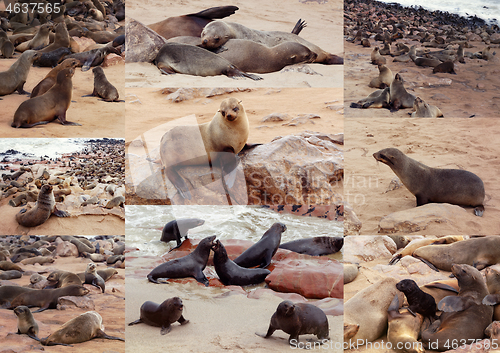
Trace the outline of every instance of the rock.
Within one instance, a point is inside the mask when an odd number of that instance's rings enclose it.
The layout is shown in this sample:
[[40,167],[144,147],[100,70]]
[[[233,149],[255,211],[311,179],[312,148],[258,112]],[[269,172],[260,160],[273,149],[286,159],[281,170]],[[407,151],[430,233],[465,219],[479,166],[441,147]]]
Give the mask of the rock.
[[343,208],[344,212],[344,235],[359,235],[360,231],[362,227],[362,223],[357,216],[351,206],[344,202]]
[[358,276],[359,272],[359,267],[357,264],[349,263],[344,263],[343,266],[344,280],[344,284],[347,284],[351,282]]
[[104,59],[102,64],[100,65],[103,67],[108,67],[113,66],[119,64],[124,64],[124,59],[120,56],[116,54],[112,53],[109,53]]
[[386,236],[365,236],[361,237],[353,236],[349,236],[344,239],[344,254],[343,261],[353,263],[372,261],[378,258],[386,257],[390,258],[395,253],[397,249],[396,245],[393,240]]
[[387,234],[399,232],[406,233],[410,233],[420,231],[426,229],[429,224],[434,223],[453,223],[455,219],[459,219],[463,217],[467,217],[467,210],[459,206],[444,203],[440,204],[435,203],[431,203],[425,205],[390,214],[380,220],[378,232]]
[[58,244],[56,249],[55,250],[54,256],[68,257],[71,256],[78,257],[79,253],[78,248],[73,244],[67,241],[62,241],[62,242]]
[[95,309],[95,306],[93,300],[85,296],[66,296],[58,298],[58,302],[57,309],[60,310],[65,310],[66,308],[73,307],[77,306],[76,307],[84,309],[93,310]]
[[274,295],[283,299],[284,300],[289,300],[295,303],[304,303],[308,300],[301,295],[296,293],[283,293],[275,291],[271,289],[265,288],[259,288],[249,292],[247,297],[253,299],[259,299],[263,296],[267,294],[272,295]]
[[494,33],[493,34],[492,33],[490,37],[489,40],[490,38],[490,43],[495,44],[500,44],[500,33]]
[[84,37],[72,37],[72,39],[76,42],[77,48],[76,48],[78,53],[83,52],[89,50],[86,48],[88,48],[96,44],[96,42],[90,38]]
[[137,21],[128,17],[126,19],[126,27],[125,31],[126,35],[126,62],[152,62],[156,57],[162,46],[166,43],[166,39]]
[[272,113],[262,118],[261,122],[278,122],[288,120],[290,119],[290,116],[287,114],[276,113]]

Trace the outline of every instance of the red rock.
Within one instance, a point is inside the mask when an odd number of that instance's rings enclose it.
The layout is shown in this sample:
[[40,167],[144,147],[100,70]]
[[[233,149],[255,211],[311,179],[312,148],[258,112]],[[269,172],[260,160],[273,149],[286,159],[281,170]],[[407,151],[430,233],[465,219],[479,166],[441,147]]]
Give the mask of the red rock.
[[103,67],[107,67],[119,64],[124,64],[124,59],[120,56],[116,54],[112,53],[110,54],[109,54],[105,57],[103,62],[101,66]]
[[55,256],[67,257],[71,256],[78,257],[79,253],[77,247],[73,244],[67,241],[62,241],[62,242],[58,244],[56,249],[55,252]]

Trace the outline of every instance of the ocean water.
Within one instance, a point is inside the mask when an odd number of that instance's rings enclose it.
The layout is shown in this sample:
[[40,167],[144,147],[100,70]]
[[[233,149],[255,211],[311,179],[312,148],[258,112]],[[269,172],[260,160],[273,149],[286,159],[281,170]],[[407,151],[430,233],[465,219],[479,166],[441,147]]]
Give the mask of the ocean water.
[[267,230],[276,222],[282,222],[288,227],[282,236],[282,242],[318,236],[343,236],[343,222],[331,221],[315,217],[306,217],[287,214],[280,214],[265,208],[246,206],[147,206],[126,205],[126,232],[127,246],[140,249],[132,254],[136,256],[147,255],[160,256],[175,246],[175,242],[164,243],[159,240],[165,224],[174,219],[187,218],[199,218],[206,221],[203,225],[189,230],[188,237],[199,239],[214,235],[219,239],[243,239],[257,242]]
[[399,0],[395,1],[391,0],[378,0],[385,3],[397,3],[406,6],[421,6],[426,9],[432,11],[438,10],[453,13],[465,17],[473,16],[475,15],[488,23],[499,24],[500,18],[500,0],[475,0],[471,1],[465,0],[441,0],[437,1],[433,0]]
[[80,150],[84,147],[84,143],[89,139],[61,138],[56,139],[44,138],[36,138],[24,139],[15,138],[9,139],[0,139],[0,154],[2,154],[9,150],[14,150],[25,154],[27,155],[19,154],[9,154],[7,159],[16,158],[22,159],[29,158],[35,158],[44,156],[48,156],[50,158],[55,158],[60,156],[65,153],[72,153]]

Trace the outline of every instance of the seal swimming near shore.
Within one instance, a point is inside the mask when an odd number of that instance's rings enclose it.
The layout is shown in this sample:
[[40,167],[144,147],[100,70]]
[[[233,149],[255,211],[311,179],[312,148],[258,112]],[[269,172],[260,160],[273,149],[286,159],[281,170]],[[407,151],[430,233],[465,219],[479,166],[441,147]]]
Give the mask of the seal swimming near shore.
[[203,47],[210,49],[215,49],[221,47],[230,39],[245,39],[257,42],[269,47],[275,46],[283,42],[290,41],[297,42],[307,47],[313,52],[318,54],[314,62],[328,65],[343,64],[343,58],[332,54],[325,51],[313,44],[293,33],[278,31],[260,31],[249,28],[237,23],[218,20],[209,23],[205,26],[201,34],[202,43]]
[[102,98],[106,102],[124,102],[123,100],[119,100],[119,95],[118,91],[107,79],[101,66],[96,66],[98,67],[94,67],[92,71],[94,75],[94,88],[92,94],[85,96],[94,96]]
[[405,88],[404,89],[403,79],[399,73],[397,73],[394,79],[390,85],[390,96],[391,104],[394,110],[397,110],[401,108],[413,108],[414,102],[416,97],[413,95],[407,92]]
[[429,167],[407,156],[399,150],[395,148],[387,148],[372,154],[376,160],[388,165],[412,194],[416,196],[417,207],[429,203],[448,203],[463,206],[473,206],[475,216],[482,216],[484,209],[483,203],[484,203],[485,194],[483,181],[476,175],[466,170],[454,169],[442,169]]
[[214,252],[214,257],[213,261],[215,270],[221,282],[226,286],[231,285],[243,286],[262,283],[271,272],[266,269],[251,269],[239,266],[231,260],[229,259],[225,248],[221,242],[218,239],[212,249]]
[[85,279],[84,284],[90,284],[102,290],[102,293],[106,292],[105,291],[105,282],[104,280],[96,271],[97,266],[93,263],[89,263],[87,266],[85,273]]
[[277,330],[281,330],[290,335],[288,340],[289,344],[298,344],[299,340],[299,335],[310,334],[315,334],[320,341],[329,340],[329,327],[328,320],[325,313],[319,308],[311,304],[305,303],[295,303],[287,300],[280,303],[277,308],[276,312],[272,315],[269,327],[266,335],[255,333],[261,337],[268,338]]
[[343,237],[321,236],[323,237],[317,237],[305,239],[300,239],[293,241],[285,243],[279,245],[279,248],[286,249],[297,253],[310,255],[313,256],[319,256],[333,254],[337,252],[342,248],[344,240]]
[[280,245],[282,233],[287,229],[285,224],[276,222],[265,232],[259,241],[246,250],[234,260],[234,263],[242,267],[247,268],[257,266],[261,268],[266,268],[271,262],[271,260]]
[[420,330],[423,320],[423,316],[419,314],[415,315],[411,314],[411,312],[404,310],[400,311],[400,305],[398,296],[396,294],[388,309],[388,321],[387,340],[392,343],[392,345],[397,352],[404,353],[426,353],[422,346],[418,341]]
[[220,56],[203,48],[180,43],[168,42],[162,46],[155,59],[154,63],[163,74],[171,74],[178,73],[204,77],[209,76],[225,75],[229,77],[245,77],[254,80],[261,80],[262,78],[256,75],[245,73],[227,60]]
[[57,210],[53,193],[53,187],[47,184],[42,186],[39,193],[36,205],[28,211],[26,209],[22,209],[19,213],[16,214],[16,221],[21,225],[27,227],[35,227],[42,224],[49,219],[49,217],[53,214],[59,217],[69,217],[70,215],[65,211],[61,211]]
[[190,218],[188,219],[180,219],[171,221],[166,224],[163,229],[160,241],[164,242],[168,242],[174,240],[176,241],[177,245],[174,249],[181,245],[181,239],[184,237],[186,240],[189,229],[197,227],[202,225],[206,222],[204,220],[195,218]]
[[234,169],[234,164],[227,160],[227,155],[236,154],[242,150],[247,142],[249,131],[249,122],[242,102],[232,97],[222,101],[218,110],[210,122],[194,126],[176,126],[164,134],[160,142],[160,154],[161,162],[165,170],[165,174],[181,196],[186,199],[191,199],[191,195],[187,184],[178,172],[181,167],[192,165],[221,165],[223,171],[227,173]]
[[33,312],[41,312],[48,309],[55,309],[59,298],[65,296],[83,296],[89,293],[89,290],[81,286],[71,285],[62,288],[52,289],[31,290],[18,295],[11,303],[11,307],[12,309],[18,306],[24,305],[25,306],[31,307],[35,306],[41,308]]
[[33,316],[30,310],[27,306],[19,306],[14,309],[14,312],[17,317],[17,327],[18,329],[17,334],[26,334],[30,337],[38,341],[39,341],[38,335],[39,329],[38,325]]
[[413,107],[415,110],[411,115],[412,118],[418,117],[427,118],[432,118],[441,117],[444,115],[443,114],[438,107],[431,105],[428,104],[419,97],[416,97],[414,103]]
[[167,282],[159,282],[158,279],[161,278],[167,279],[172,278],[177,278],[194,277],[199,282],[207,286],[209,285],[209,281],[203,273],[209,258],[211,248],[214,244],[215,236],[203,238],[193,252],[183,257],[169,261],[158,266],[151,271],[147,276],[148,280],[154,283],[169,283]]
[[52,87],[56,84],[57,80],[57,76],[59,72],[67,68],[75,68],[77,65],[77,61],[74,59],[66,59],[59,64],[48,73],[32,90],[30,98],[35,98],[33,97],[39,96],[45,93]]
[[41,339],[41,343],[48,346],[52,345],[61,344],[69,345],[70,344],[85,342],[95,338],[103,338],[107,339],[125,341],[125,339],[108,335],[103,331],[102,318],[100,314],[94,311],[89,311],[78,316],[70,320],[64,324],[56,331],[45,338]]
[[139,319],[128,324],[130,326],[141,323],[144,323],[151,326],[161,327],[160,335],[164,335],[168,333],[172,330],[171,324],[178,321],[182,326],[190,322],[184,318],[182,314],[183,310],[183,305],[182,300],[178,297],[174,297],[166,300],[160,304],[155,303],[151,301],[147,301],[142,304],[140,310],[140,317]]
[[33,50],[27,50],[20,56],[14,64],[12,64],[8,70],[0,73],[0,96],[8,95],[16,91],[20,94],[25,94],[24,87],[29,72],[34,60],[40,57],[40,54]]

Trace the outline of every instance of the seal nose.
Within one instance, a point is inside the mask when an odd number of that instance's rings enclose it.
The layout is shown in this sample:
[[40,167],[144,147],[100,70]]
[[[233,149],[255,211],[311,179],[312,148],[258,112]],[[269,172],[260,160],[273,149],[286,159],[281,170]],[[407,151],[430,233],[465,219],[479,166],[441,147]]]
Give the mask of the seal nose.
[[206,40],[208,39],[204,39],[203,42],[204,45],[206,45],[208,41]]

